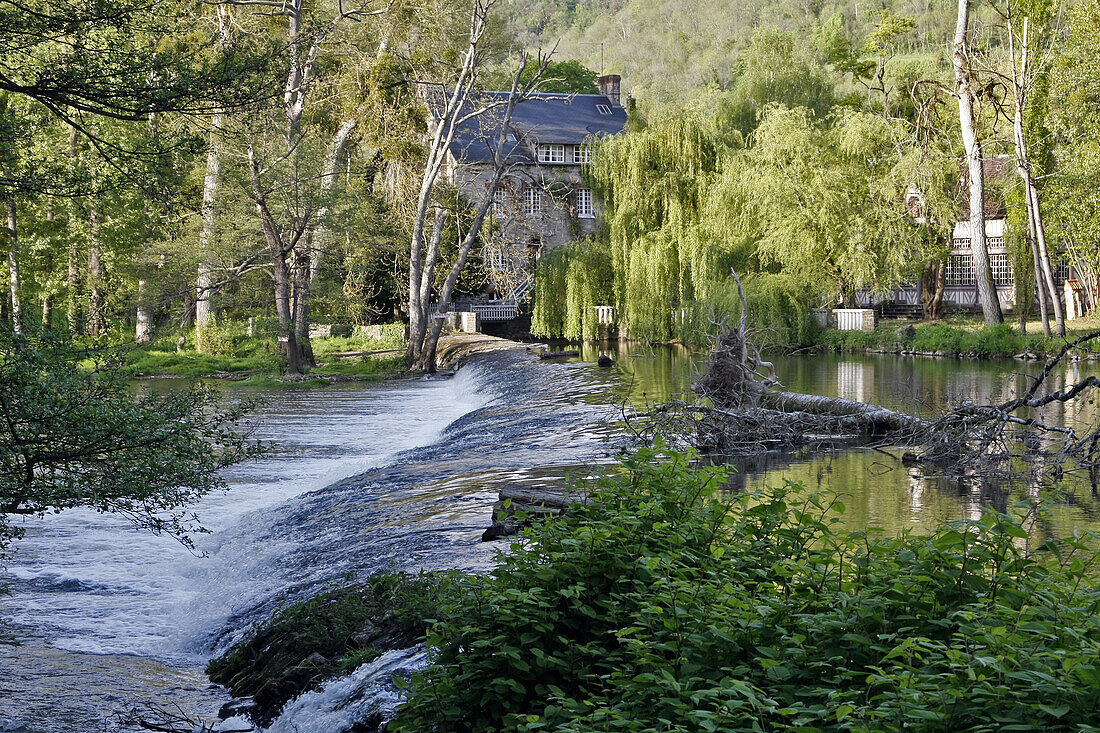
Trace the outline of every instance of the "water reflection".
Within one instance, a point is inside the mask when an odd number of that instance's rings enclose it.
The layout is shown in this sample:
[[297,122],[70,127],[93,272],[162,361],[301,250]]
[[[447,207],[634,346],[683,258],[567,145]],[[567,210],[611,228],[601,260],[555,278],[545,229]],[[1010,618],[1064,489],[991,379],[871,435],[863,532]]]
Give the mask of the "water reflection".
[[[1084,475],[1058,476],[1049,460],[1037,455],[999,475],[943,475],[927,468],[902,465],[902,450],[839,449],[822,455],[766,455],[734,460],[738,473],[731,478],[731,490],[753,490],[794,480],[812,491],[839,491],[848,495],[843,525],[853,528],[878,527],[891,534],[904,529],[928,533],[949,520],[978,518],[984,506],[1012,512],[1017,502],[1035,502],[1041,494],[1046,512],[1040,520],[1028,520],[1042,537],[1062,536],[1091,529],[1100,530],[1100,500]],[[966,401],[977,403],[1007,401],[1025,394],[1044,365],[1035,362],[911,357],[892,355],[813,354],[773,357],[778,376],[787,389],[874,403],[923,415],[933,415]],[[622,394],[636,405],[659,403],[690,392],[690,383],[706,356],[680,347],[608,344],[581,346],[578,361],[594,362],[601,353],[616,359],[615,369],[623,376]],[[1030,414],[1046,423],[1086,430],[1097,423],[1100,413],[1094,399],[1077,399],[1064,403],[1056,402]],[[1095,363],[1065,363],[1048,376],[1043,392],[1060,390],[1093,373],[1100,373]]]

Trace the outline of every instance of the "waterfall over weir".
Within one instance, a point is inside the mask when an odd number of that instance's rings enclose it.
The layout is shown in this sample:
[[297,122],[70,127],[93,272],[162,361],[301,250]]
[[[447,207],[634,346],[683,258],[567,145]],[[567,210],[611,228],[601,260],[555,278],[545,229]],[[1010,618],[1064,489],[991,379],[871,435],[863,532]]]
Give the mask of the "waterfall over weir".
[[[0,648],[0,733],[75,733],[125,730],[117,716],[138,703],[179,704],[193,715],[209,718],[226,699],[224,690],[210,688],[201,670],[207,658],[223,650],[284,603],[304,598],[353,573],[362,577],[382,568],[483,570],[492,563],[493,546],[478,542],[500,488],[515,483],[530,486],[557,482],[614,452],[607,442],[621,377],[587,364],[545,363],[521,352],[489,355],[463,368],[455,377],[271,392],[257,414],[256,436],[274,445],[273,455],[231,469],[229,493],[207,496],[195,509],[211,533],[195,538],[201,557],[168,539],[135,530],[118,517],[79,510],[27,521],[26,534],[0,583],[10,585],[11,597],[0,597],[0,618],[19,645]],[[320,709],[342,691],[331,686],[291,703],[273,729],[338,731],[336,713]],[[418,665],[423,653],[401,656],[393,652],[351,676],[372,690],[393,670]],[[383,711],[395,701],[378,692]]]

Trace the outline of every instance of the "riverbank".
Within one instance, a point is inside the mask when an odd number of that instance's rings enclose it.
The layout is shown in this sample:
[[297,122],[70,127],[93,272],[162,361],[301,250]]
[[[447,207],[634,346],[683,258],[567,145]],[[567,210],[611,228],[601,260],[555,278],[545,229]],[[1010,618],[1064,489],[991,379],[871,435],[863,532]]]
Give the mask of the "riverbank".
[[[881,320],[871,332],[821,329],[812,343],[802,347],[840,353],[894,353],[921,356],[946,356],[972,358],[1015,358],[1025,360],[1039,359],[1056,354],[1069,342],[1094,331],[1100,331],[1100,318],[1087,318],[1067,323],[1066,337],[1043,337],[1039,321],[1027,323],[1027,333],[1020,333],[1016,324],[1008,322],[988,327],[976,316],[960,316],[937,322],[919,322],[908,320]],[[1099,355],[1083,354],[1087,358],[1096,359]]]
[[[346,382],[371,382],[420,375],[405,368],[405,348],[400,339],[379,339],[348,337],[330,337],[312,339],[317,366],[299,375],[286,375],[284,360],[268,343],[258,339],[246,341],[225,354],[205,354],[192,349],[177,350],[174,345],[159,342],[149,346],[125,350],[123,360],[135,377],[146,379],[201,379],[226,381],[248,386],[272,388],[285,387],[317,387]],[[479,354],[526,349],[527,345],[488,335],[459,333],[441,336],[437,352],[437,368],[441,371],[454,371]]]

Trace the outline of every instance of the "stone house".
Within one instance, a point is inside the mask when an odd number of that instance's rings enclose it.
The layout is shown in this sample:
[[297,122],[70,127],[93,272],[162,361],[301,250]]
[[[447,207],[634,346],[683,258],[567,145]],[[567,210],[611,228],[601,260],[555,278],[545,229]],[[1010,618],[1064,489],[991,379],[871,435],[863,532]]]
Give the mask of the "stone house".
[[[487,190],[493,173],[491,152],[499,137],[499,120],[489,114],[461,125],[449,150],[445,170],[448,181],[468,200],[476,202],[490,195],[494,200],[487,229],[483,235],[484,253],[499,298],[521,300],[529,291],[534,262],[545,251],[594,234],[599,228],[600,203],[584,182],[580,171],[590,160],[589,142],[597,138],[622,132],[627,122],[627,113],[620,95],[620,76],[610,75],[599,78],[600,94],[536,93],[517,104],[507,136],[508,163],[500,184],[495,191]],[[490,99],[505,100],[509,92],[483,92]]]

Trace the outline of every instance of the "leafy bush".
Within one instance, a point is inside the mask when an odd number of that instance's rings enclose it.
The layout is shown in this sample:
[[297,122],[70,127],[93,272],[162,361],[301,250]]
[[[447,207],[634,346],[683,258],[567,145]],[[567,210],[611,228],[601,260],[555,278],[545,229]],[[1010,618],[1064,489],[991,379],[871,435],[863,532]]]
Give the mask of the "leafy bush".
[[867,531],[843,532],[834,525],[844,506],[832,496],[799,497],[799,486],[721,500],[713,499],[727,478],[722,468],[693,468],[691,456],[645,449],[624,463],[625,473],[599,481],[587,504],[529,530],[491,574],[462,580],[429,635],[434,663],[410,681],[409,698],[391,727],[399,731],[903,731],[1094,731],[1100,687],[1100,594],[1093,580],[1092,551],[1083,539],[1028,547],[1028,533],[1017,521],[995,513],[927,535],[874,539]]
[[195,330],[197,350],[203,353],[218,356],[230,356],[234,354],[235,338],[243,333],[240,324],[230,321],[219,323],[211,320]]

